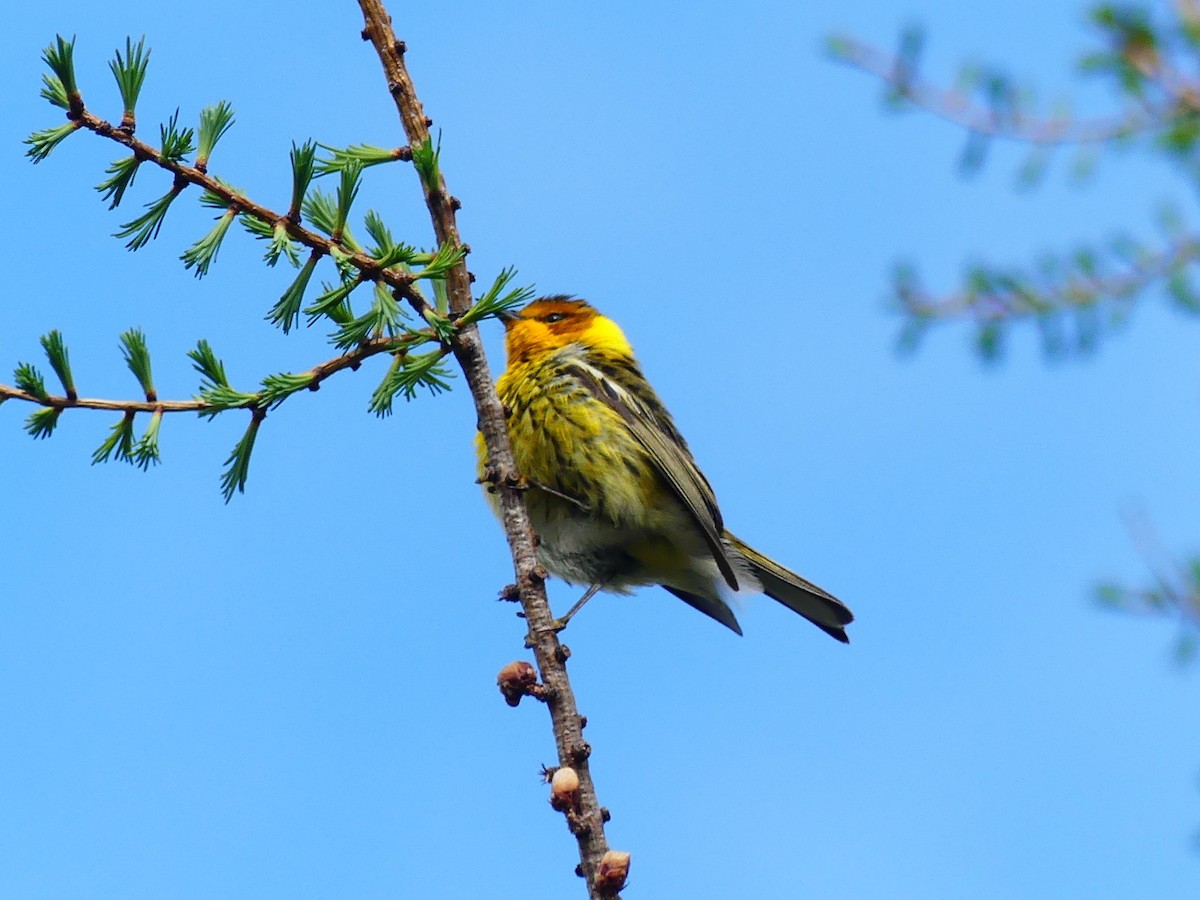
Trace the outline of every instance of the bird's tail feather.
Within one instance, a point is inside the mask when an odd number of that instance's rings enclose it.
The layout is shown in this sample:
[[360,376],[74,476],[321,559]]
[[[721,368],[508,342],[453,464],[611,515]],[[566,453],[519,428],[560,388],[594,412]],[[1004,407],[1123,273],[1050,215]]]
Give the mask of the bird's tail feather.
[[729,628],[740,636],[743,632],[730,606],[718,597],[708,597],[663,584],[665,589],[691,606]]
[[850,610],[834,596],[755,550],[736,537],[726,532],[725,537],[728,542],[747,562],[751,573],[760,583],[764,593],[805,618],[834,638],[844,643],[850,643],[844,627],[854,619]]

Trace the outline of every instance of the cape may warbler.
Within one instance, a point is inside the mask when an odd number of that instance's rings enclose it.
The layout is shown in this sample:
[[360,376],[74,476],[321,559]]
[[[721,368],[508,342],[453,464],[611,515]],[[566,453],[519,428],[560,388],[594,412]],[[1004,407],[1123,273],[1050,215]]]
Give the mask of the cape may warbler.
[[[505,409],[516,464],[528,487],[525,498],[532,524],[540,539],[538,556],[545,569],[571,583],[589,585],[587,593],[563,621],[598,590],[626,593],[635,586],[657,584],[740,635],[740,627],[723,593],[759,589],[840,641],[849,642],[843,627],[853,620],[850,610],[833,596],[745,544],[726,530],[713,492],[669,414],[646,379],[620,327],[583,301],[563,295],[535,300],[517,313],[505,313],[507,367],[496,386]],[[476,443],[481,477],[488,463],[481,435]],[[498,499],[489,491],[488,500],[498,514]]]

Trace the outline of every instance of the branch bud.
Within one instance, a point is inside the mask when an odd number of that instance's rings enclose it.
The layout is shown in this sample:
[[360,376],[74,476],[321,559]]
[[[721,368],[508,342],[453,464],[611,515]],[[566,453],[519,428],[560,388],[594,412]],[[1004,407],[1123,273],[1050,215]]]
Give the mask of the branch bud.
[[550,780],[551,788],[551,806],[556,810],[562,812],[575,809],[579,802],[579,795],[580,783],[578,775],[574,769],[568,766],[564,766],[555,770]]
[[614,894],[622,890],[625,885],[629,870],[631,854],[623,851],[608,850],[603,855],[598,866],[594,886],[598,893]]
[[536,684],[537,680],[537,674],[532,664],[524,660],[519,660],[510,663],[501,669],[497,679],[498,686],[508,705],[516,707],[523,696],[527,695]]

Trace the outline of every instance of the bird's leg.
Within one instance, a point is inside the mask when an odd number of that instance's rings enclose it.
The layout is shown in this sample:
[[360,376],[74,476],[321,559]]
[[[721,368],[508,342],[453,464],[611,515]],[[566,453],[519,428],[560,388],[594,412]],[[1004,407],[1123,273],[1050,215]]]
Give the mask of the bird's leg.
[[566,628],[572,617],[597,593],[604,587],[604,582],[599,582],[591,585],[583,595],[568,611],[565,615],[555,620],[552,624],[552,631],[559,632]]
[[588,512],[589,508],[585,503],[575,498],[533,480],[527,480],[526,487],[533,486],[545,492],[568,502],[574,505],[584,512]]

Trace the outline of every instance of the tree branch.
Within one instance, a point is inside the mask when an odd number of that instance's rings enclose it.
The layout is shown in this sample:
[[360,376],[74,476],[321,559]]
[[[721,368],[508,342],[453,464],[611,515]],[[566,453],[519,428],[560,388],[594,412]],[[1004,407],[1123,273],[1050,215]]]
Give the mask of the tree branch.
[[[495,478],[494,489],[498,492],[505,533],[511,550],[516,579],[516,589],[529,630],[525,643],[533,650],[542,681],[545,703],[550,713],[560,766],[573,768],[579,777],[578,803],[568,816],[568,823],[578,842],[581,874],[586,878],[591,898],[614,897],[621,886],[605,879],[601,863],[608,849],[603,827],[607,816],[598,801],[587,763],[590,749],[583,737],[584,720],[579,714],[565,665],[569,652],[553,631],[553,617],[545,590],[545,572],[537,562],[534,535],[519,488],[520,480],[511,449],[503,408],[498,398],[476,324],[468,324],[451,340],[451,347],[469,386]],[[397,39],[381,0],[359,0],[365,23],[362,37],[375,47],[410,147],[429,144],[429,124],[404,62],[405,45]],[[440,245],[462,246],[454,214],[459,205],[449,194],[440,171],[434,184],[421,179],[435,235]],[[446,280],[451,312],[461,316],[471,305],[470,275],[463,261],[449,272]]]
[[411,286],[418,276],[393,268],[382,269],[376,260],[361,251],[353,251],[338,241],[328,238],[301,225],[293,216],[280,214],[251,200],[201,169],[163,156],[156,148],[138,139],[126,131],[84,109],[74,118],[80,125],[90,131],[128,147],[138,159],[149,161],[174,174],[177,181],[199,186],[224,200],[227,205],[270,225],[282,224],[292,238],[311,249],[327,254],[335,250],[361,271],[368,280],[381,281],[401,291],[412,303]]

